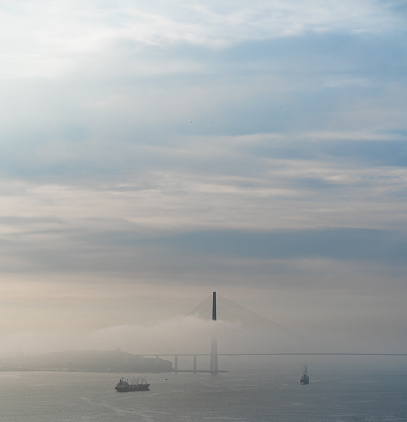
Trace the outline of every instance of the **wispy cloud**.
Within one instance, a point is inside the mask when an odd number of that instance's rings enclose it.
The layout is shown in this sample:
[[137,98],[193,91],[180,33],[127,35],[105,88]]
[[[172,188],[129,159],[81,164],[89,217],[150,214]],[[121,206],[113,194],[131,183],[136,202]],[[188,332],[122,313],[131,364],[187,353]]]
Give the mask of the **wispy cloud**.
[[[221,287],[267,311],[271,303],[281,324],[286,319],[306,329],[329,325],[329,310],[339,318],[345,302],[356,316],[358,304],[366,317],[363,327],[370,334],[376,317],[370,309],[392,309],[392,317],[385,317],[383,327],[405,320],[405,307],[401,302],[405,280],[405,245],[407,172],[406,143],[406,9],[398,1],[267,1],[179,2],[103,1],[20,1],[0,1],[0,103],[2,122],[0,129],[0,287],[4,304],[0,320],[14,322],[1,326],[29,338],[31,333],[84,324],[87,332],[104,332],[127,323],[173,317],[177,310],[187,311],[191,299]],[[336,328],[344,333],[350,321],[335,319]],[[133,328],[112,330],[120,334],[132,332]]]
[[121,40],[132,43],[136,51],[147,46],[169,46],[179,43],[220,47],[244,41],[303,35],[310,31],[323,32],[339,31],[358,33],[378,33],[387,32],[402,24],[402,17],[390,7],[383,8],[380,2],[363,1],[357,2],[322,2],[318,0],[287,2],[274,1],[270,2],[257,1],[249,6],[247,2],[205,2],[173,2],[169,5],[161,1],[146,2],[112,1],[99,2],[89,1],[56,3],[44,0],[33,3],[24,1],[4,2],[0,5],[2,24],[0,38],[4,47],[2,57],[7,66],[2,66],[2,73],[10,76],[31,77],[60,77],[75,70],[81,62],[94,62],[106,46]]

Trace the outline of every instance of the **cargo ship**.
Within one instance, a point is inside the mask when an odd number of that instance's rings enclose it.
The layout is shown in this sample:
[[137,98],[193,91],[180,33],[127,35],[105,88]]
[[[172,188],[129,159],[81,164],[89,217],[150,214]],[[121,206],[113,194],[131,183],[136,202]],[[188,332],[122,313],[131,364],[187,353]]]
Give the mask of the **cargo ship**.
[[307,372],[307,368],[306,367],[303,373],[303,374],[300,379],[300,383],[301,385],[305,385],[309,384],[309,377]]
[[150,384],[148,384],[145,378],[143,379],[137,378],[137,380],[133,379],[129,382],[128,379],[126,381],[123,376],[117,384],[115,388],[116,391],[120,392],[141,391],[149,391],[149,388]]

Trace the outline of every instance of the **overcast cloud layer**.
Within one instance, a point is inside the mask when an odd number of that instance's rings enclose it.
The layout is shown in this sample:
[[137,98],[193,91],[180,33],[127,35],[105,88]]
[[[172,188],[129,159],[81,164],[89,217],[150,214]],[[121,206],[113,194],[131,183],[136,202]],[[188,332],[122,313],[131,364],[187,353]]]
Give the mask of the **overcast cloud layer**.
[[[7,351],[76,348],[113,348],[121,343],[131,352],[144,353],[138,345],[125,340],[135,332],[151,354],[157,346],[157,336],[178,325],[192,327],[193,319],[179,320],[214,290],[300,334],[320,339],[323,348],[361,349],[386,335],[396,333],[388,351],[405,351],[407,334],[400,335],[407,313],[407,75],[407,8],[404,1],[273,1],[139,1],[121,0],[39,1],[0,0],[0,289],[1,293],[0,334]],[[143,329],[157,321],[156,329]]]

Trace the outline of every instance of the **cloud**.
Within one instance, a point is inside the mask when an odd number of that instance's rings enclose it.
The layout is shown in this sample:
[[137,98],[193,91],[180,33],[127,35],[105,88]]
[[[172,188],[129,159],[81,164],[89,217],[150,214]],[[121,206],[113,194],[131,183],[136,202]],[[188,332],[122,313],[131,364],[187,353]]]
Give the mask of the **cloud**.
[[[2,144],[2,171],[18,177],[70,176],[89,174],[116,174],[128,167],[126,161],[138,160],[134,169],[147,166],[166,167],[166,157],[182,152],[176,148],[182,137],[182,148],[195,149],[193,139],[204,136],[213,145],[217,145],[221,136],[237,136],[263,133],[284,134],[288,151],[296,151],[302,141],[292,144],[292,138],[307,137],[310,132],[317,133],[335,132],[344,134],[370,131],[370,136],[393,131],[404,132],[405,88],[402,77],[403,62],[402,43],[387,36],[362,37],[331,33],[327,36],[322,34],[306,34],[302,37],[256,42],[249,40],[216,52],[204,47],[178,46],[156,47],[136,53],[118,44],[106,47],[94,59],[80,64],[78,70],[59,80],[31,78],[26,80],[4,79],[4,94],[0,101],[5,121],[1,128]],[[310,151],[319,152],[319,147]],[[222,166],[228,168],[223,159]]]
[[[220,287],[264,310],[275,309],[278,322],[311,331],[328,333],[331,326],[345,338],[350,325],[353,339],[364,330],[352,327],[351,319],[363,314],[361,325],[372,337],[375,324],[385,328],[406,320],[402,299],[405,285],[406,108],[405,59],[405,15],[401,3],[380,1],[336,2],[315,0],[287,2],[273,1],[176,2],[92,1],[58,3],[42,0],[33,4],[26,1],[0,2],[0,72],[2,123],[0,131],[0,246],[2,307],[0,317],[2,329],[40,336],[58,329],[71,333],[86,323],[83,348],[93,342],[105,348],[116,339],[148,334],[140,324],[156,318],[171,319],[178,310],[187,313],[194,300]],[[62,338],[48,343],[65,348]],[[384,317],[381,323],[372,310]],[[345,306],[350,317],[342,315]]]
[[181,1],[168,5],[160,1],[149,2],[107,1],[102,3],[93,1],[71,2],[60,4],[44,0],[33,4],[23,0],[1,5],[2,25],[0,36],[3,45],[7,45],[6,55],[8,66],[2,68],[2,73],[10,76],[59,78],[73,71],[82,60],[93,61],[106,45],[117,40],[127,40],[141,46],[170,46],[177,43],[208,46],[214,48],[237,43],[246,40],[258,40],[291,36],[300,36],[310,31],[321,32],[337,31],[359,33],[383,33],[402,26],[403,20],[399,8],[395,11],[376,2],[362,1],[356,5],[351,2],[322,2],[318,0],[296,1],[289,4],[280,1],[268,2],[259,1],[249,7],[247,2],[223,2],[221,6],[215,2],[189,2]]

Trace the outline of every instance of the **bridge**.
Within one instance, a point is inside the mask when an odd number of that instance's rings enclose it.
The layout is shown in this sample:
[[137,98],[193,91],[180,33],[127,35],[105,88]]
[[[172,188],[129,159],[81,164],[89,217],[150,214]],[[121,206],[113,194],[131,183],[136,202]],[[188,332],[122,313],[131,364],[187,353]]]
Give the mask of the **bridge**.
[[[222,372],[219,368],[218,361],[218,356],[371,356],[382,357],[386,356],[401,357],[407,357],[407,353],[333,353],[329,352],[313,353],[252,353],[218,353],[217,348],[217,343],[216,326],[214,326],[210,353],[149,354],[139,356],[149,358],[155,357],[158,360],[164,357],[173,359],[173,369],[175,373],[182,372],[204,372],[214,374]],[[240,323],[243,327],[261,329],[271,329],[280,333],[296,336],[300,335],[253,312],[213,292],[212,296],[201,303],[188,314],[193,315],[197,315],[198,317],[216,322],[219,313],[218,302],[227,313],[223,315],[222,320]],[[192,358],[192,368],[188,369],[179,369],[179,357],[187,357]],[[198,357],[203,357],[210,358],[209,370],[199,370],[197,365]]]
[[[218,369],[218,366],[215,370],[211,362],[209,370],[197,369],[197,357],[210,357],[213,359],[212,353],[201,353],[199,354],[162,354],[158,355],[152,354],[141,355],[141,358],[155,357],[157,360],[164,357],[168,357],[173,359],[173,371],[176,373],[180,372],[207,373],[216,374],[223,371]],[[407,357],[407,354],[397,353],[331,353],[327,352],[327,353],[322,352],[320,353],[218,353],[216,356],[216,361],[218,356],[353,356],[392,357]],[[193,365],[191,369],[179,369],[178,360],[179,357],[193,357]]]

